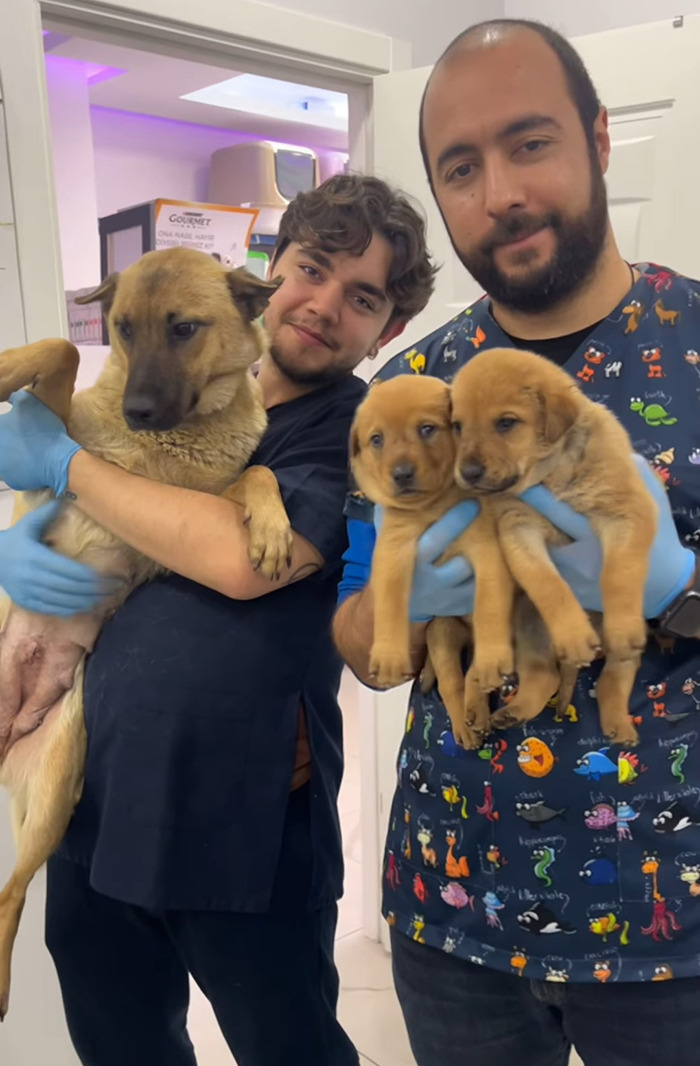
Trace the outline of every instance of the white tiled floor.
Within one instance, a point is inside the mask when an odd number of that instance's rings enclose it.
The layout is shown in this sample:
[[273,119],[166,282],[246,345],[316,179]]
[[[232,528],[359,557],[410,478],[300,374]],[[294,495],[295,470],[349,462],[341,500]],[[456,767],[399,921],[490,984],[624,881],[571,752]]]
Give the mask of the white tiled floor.
[[[416,1066],[410,1050],[400,1009],[393,988],[389,956],[381,946],[365,938],[362,933],[360,809],[360,783],[358,717],[351,685],[344,684],[341,693],[345,724],[346,770],[339,805],[343,830],[346,865],[345,895],[339,906],[336,958],[341,978],[339,1013],[341,1022],[358,1049],[362,1066]],[[189,1022],[190,1032],[196,1049],[199,1066],[235,1066],[219,1030],[209,1004],[193,984]],[[578,1057],[573,1056],[570,1066],[582,1066]]]

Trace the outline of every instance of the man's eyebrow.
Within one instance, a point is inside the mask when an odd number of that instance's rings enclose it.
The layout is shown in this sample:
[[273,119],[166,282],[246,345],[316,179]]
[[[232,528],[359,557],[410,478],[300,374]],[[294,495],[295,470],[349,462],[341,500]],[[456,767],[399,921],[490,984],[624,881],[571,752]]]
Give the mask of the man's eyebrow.
[[[386,293],[383,289],[368,282],[359,281],[350,286],[383,303],[387,302],[388,297]],[[306,248],[303,252],[318,265],[324,269],[331,271],[333,270],[332,260],[325,254],[319,250]]]
[[[519,134],[547,128],[552,129],[561,129],[560,125],[553,117],[537,114],[532,114],[515,120],[502,129],[497,136],[497,140],[506,140]],[[477,149],[475,145],[465,142],[460,142],[452,145],[445,149],[440,155],[437,162],[437,170],[441,169],[455,158],[475,153]]]

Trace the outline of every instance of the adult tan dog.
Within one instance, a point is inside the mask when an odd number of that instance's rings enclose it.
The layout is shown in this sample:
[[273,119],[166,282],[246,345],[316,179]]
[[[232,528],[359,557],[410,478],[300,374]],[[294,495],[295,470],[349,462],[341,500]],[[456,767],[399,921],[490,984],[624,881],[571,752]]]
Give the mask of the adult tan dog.
[[[108,316],[111,351],[96,385],[73,395],[79,356],[73,345],[61,339],[41,342],[0,353],[0,400],[27,386],[66,423],[70,436],[93,453],[133,473],[170,484],[225,495],[243,505],[249,520],[251,562],[272,578],[284,567],[291,548],[291,531],[275,477],[267,468],[246,467],[268,423],[259,390],[249,368],[264,353],[265,334],[256,321],[277,286],[239,270],[227,271],[206,254],[182,248],[149,253],[118,276],[111,276],[82,303],[101,299]],[[61,841],[81,791],[86,739],[82,710],[83,665],[104,620],[135,587],[163,570],[67,503],[46,538],[56,550],[124,580],[123,588],[96,612],[64,620],[30,613],[4,601],[0,616],[0,781],[10,790],[17,857],[15,868],[0,896],[0,1018],[5,1016],[9,1000],[11,954],[29,882]],[[17,495],[14,521],[46,500],[48,492]]]
[[[372,387],[357,411],[351,434],[350,448],[352,473],[362,493],[385,509],[373,557],[370,581],[374,606],[374,639],[370,659],[370,674],[380,687],[396,685],[413,676],[410,649],[409,602],[418,541],[421,534],[451,507],[469,496],[454,480],[455,453],[449,386],[435,377],[400,376]],[[437,619],[428,629],[429,654],[458,741],[468,748],[478,747],[490,722],[486,692],[501,686],[504,676],[513,673],[511,625],[514,585],[498,543],[492,514],[487,505],[445,554],[445,560],[459,553],[468,557],[478,575],[473,619],[474,655],[469,674],[469,709],[464,710],[464,674],[451,668],[452,656],[444,644],[442,621]],[[444,626],[446,638],[451,639],[451,619]]]
[[[602,651],[607,659],[596,688],[602,727],[607,736],[620,744],[633,745],[638,738],[629,714],[629,698],[647,636],[642,601],[657,518],[656,506],[635,465],[629,435],[609,410],[587,398],[567,372],[543,357],[519,350],[497,349],[477,354],[456,374],[452,386],[452,412],[457,441],[456,477],[463,487],[485,501],[498,500],[498,537],[511,573],[543,619],[551,639],[556,664],[570,672],[589,663],[599,652],[601,637],[548,557],[548,544],[567,542],[560,533],[514,496],[541,482],[557,497],[588,518],[602,548]],[[541,711],[519,700],[519,694],[493,724],[521,724]]]

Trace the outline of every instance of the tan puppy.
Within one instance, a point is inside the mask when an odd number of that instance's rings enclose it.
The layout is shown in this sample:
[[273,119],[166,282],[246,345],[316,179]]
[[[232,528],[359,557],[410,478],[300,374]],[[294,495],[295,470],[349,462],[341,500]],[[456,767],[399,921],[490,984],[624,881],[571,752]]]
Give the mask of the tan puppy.
[[[65,340],[45,341],[0,353],[0,401],[26,385],[66,423],[70,436],[93,453],[131,472],[171,484],[226,495],[243,505],[250,520],[250,560],[272,578],[284,565],[291,548],[291,531],[274,474],[262,467],[245,468],[268,423],[258,386],[248,369],[264,352],[265,335],[256,322],[276,287],[242,271],[226,271],[208,255],[181,247],[147,254],[120,275],[108,278],[85,302],[100,298],[108,312],[111,352],[96,385],[73,396],[79,357],[77,350]],[[0,1019],[8,1008],[11,953],[28,884],[61,841],[81,791],[86,739],[82,711],[82,680],[85,654],[91,650],[103,620],[138,585],[163,570],[67,503],[46,540],[57,550],[125,580],[123,591],[93,613],[69,619],[41,617],[4,602],[0,607],[0,751],[0,781],[11,791],[17,866],[0,896]],[[14,520],[45,501],[50,493],[27,493],[17,497]]]
[[[374,385],[357,411],[351,435],[351,467],[358,486],[366,496],[385,510],[373,558],[370,584],[374,601],[374,639],[369,670],[380,686],[397,685],[413,676],[410,652],[409,602],[419,536],[450,508],[470,495],[454,483],[455,451],[449,387],[437,378],[402,376]],[[435,620],[428,629],[429,652],[457,740],[466,747],[478,747],[490,724],[486,692],[500,686],[504,677],[514,671],[511,626],[514,585],[498,543],[492,511],[485,505],[474,522],[444,555],[445,560],[462,553],[469,559],[477,576],[474,614],[475,652],[469,675],[469,697],[466,717],[464,707],[464,674],[453,662],[453,647],[467,631],[458,619]]]
[[[630,745],[638,740],[628,709],[630,693],[647,636],[642,604],[650,550],[656,531],[656,507],[634,463],[630,437],[610,411],[587,398],[565,371],[545,358],[520,350],[498,349],[478,353],[457,373],[452,386],[453,421],[457,439],[457,477],[464,488],[482,499],[498,501],[498,536],[511,573],[545,622],[559,665],[570,673],[596,656],[601,639],[549,557],[547,543],[562,543],[562,535],[513,495],[539,483],[588,519],[601,542],[603,557],[601,584],[603,608],[602,645],[607,661],[596,688],[603,731],[618,743]],[[499,724],[527,721],[539,712],[515,699]]]

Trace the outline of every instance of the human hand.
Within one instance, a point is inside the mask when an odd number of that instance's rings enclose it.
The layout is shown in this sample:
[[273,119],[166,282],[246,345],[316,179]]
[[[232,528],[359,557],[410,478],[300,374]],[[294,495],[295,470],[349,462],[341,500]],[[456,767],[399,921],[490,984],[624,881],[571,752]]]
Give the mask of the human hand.
[[[562,547],[550,547],[549,553],[558,570],[584,609],[598,612],[602,611],[600,580],[602,565],[602,551],[600,542],[587,519],[558,499],[541,484],[523,492],[521,498],[572,539],[573,543]],[[694,552],[683,545],[678,536],[666,489],[647,461],[641,456],[635,454],[634,458],[646,486],[658,507],[657,533],[651,550],[648,575],[644,591],[644,614],[647,619],[657,618],[686,587],[695,570],[696,560]]]
[[76,451],[80,450],[80,445],[70,439],[62,422],[50,409],[29,392],[23,390],[13,393],[9,398],[12,410],[0,416],[0,477],[13,489],[19,491],[37,490],[49,487],[58,496],[62,495],[67,489],[69,463]]
[[[425,623],[436,617],[445,617],[469,615],[473,614],[475,585],[472,567],[464,557],[456,557],[441,566],[434,565],[452,542],[473,522],[479,511],[476,501],[464,501],[451,509],[423,533],[419,540],[410,601],[410,622]],[[380,529],[383,512],[382,507],[375,507],[375,528]]]
[[89,611],[95,607],[102,597],[114,592],[122,584],[118,580],[103,577],[91,568],[57,553],[41,543],[43,531],[59,512],[61,507],[60,501],[53,500],[31,512],[10,528],[0,532],[0,584],[12,601],[18,606],[34,612],[65,617]]

